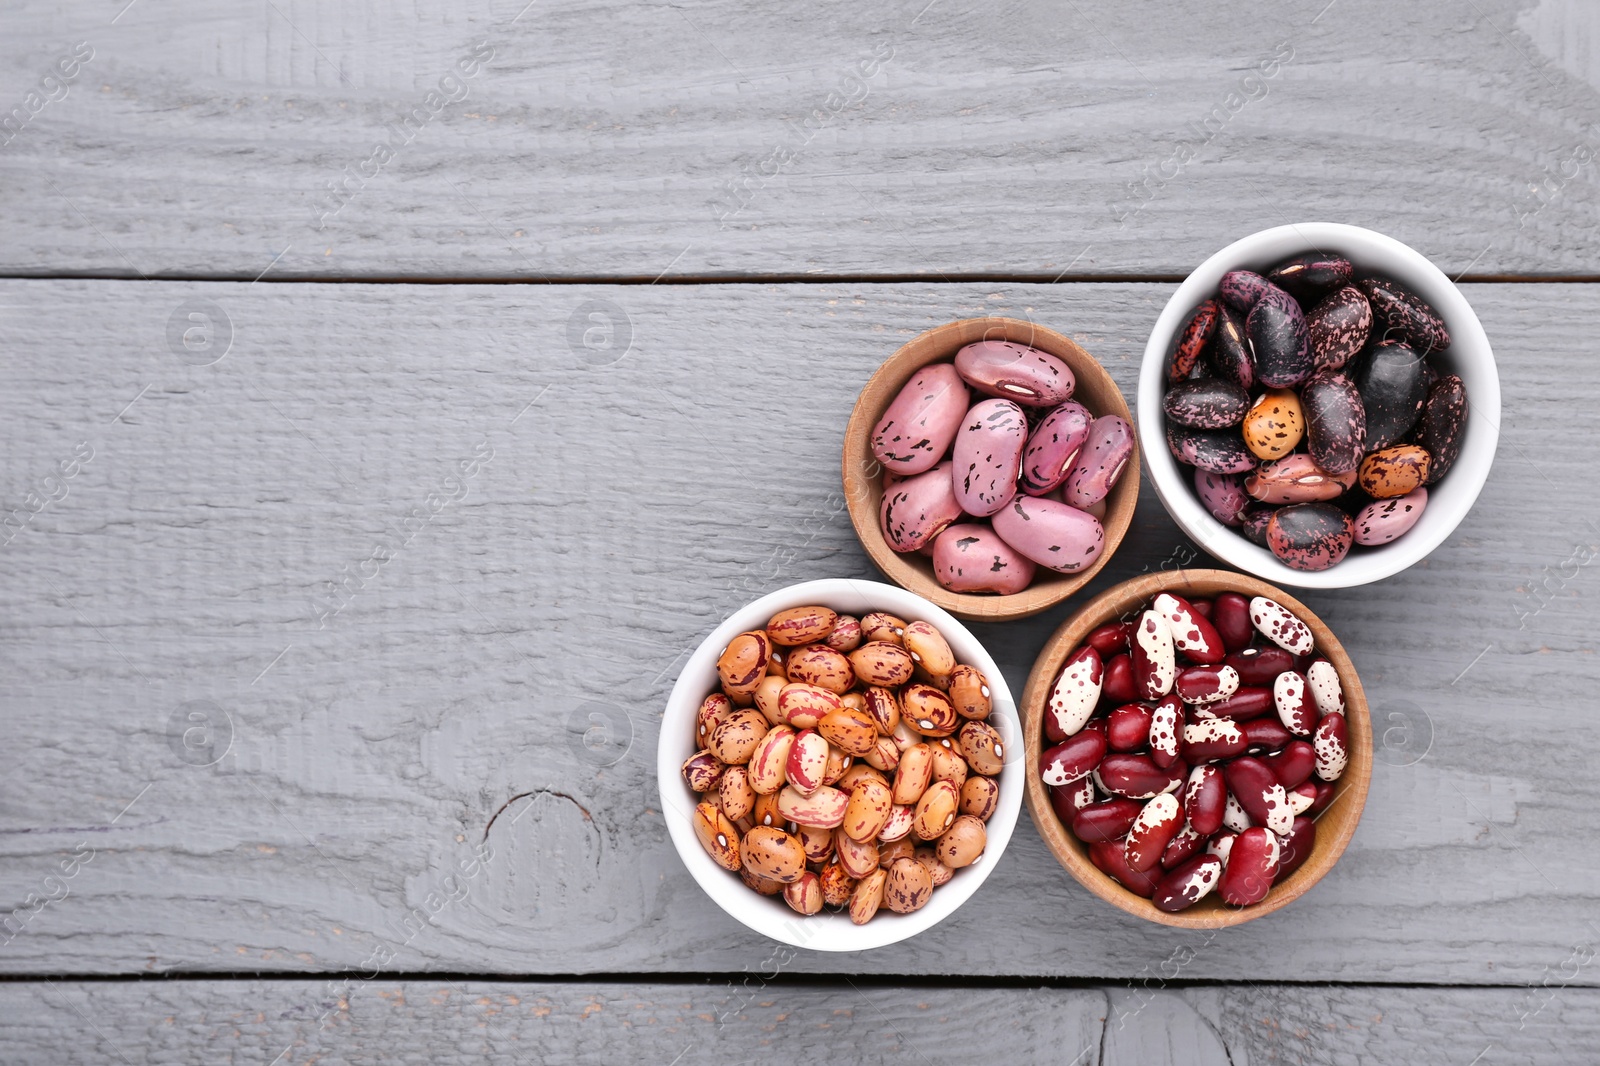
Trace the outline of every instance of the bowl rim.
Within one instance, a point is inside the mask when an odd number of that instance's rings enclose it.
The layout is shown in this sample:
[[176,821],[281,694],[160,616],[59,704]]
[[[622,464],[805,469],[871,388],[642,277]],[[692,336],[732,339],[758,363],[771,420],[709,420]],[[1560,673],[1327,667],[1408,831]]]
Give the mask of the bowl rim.
[[[820,951],[862,951],[897,943],[937,925],[973,896],[998,863],[1014,833],[1023,802],[1025,769],[1020,715],[1000,668],[979,640],[959,619],[907,589],[877,581],[849,578],[823,578],[800,582],[769,592],[732,611],[697,646],[679,674],[668,697],[657,745],[658,790],[670,837],[679,856],[700,888],[726,913],[749,929],[790,946]],[[883,910],[865,926],[854,926],[843,912],[802,916],[790,909],[780,896],[762,897],[712,861],[696,839],[689,817],[695,799],[680,775],[681,764],[693,751],[693,717],[704,697],[716,687],[715,660],[732,636],[764,625],[771,615],[789,607],[816,603],[831,606],[848,597],[871,605],[869,609],[888,611],[909,622],[919,619],[932,623],[948,641],[958,661],[976,666],[989,682],[992,709],[989,721],[998,729],[1009,752],[999,775],[1000,799],[986,826],[986,850],[978,862],[957,871],[922,910],[903,915]]]
[[[1141,364],[1136,399],[1140,442],[1148,457],[1149,478],[1158,498],[1179,527],[1214,558],[1276,584],[1300,588],[1347,588],[1382,580],[1411,567],[1448,539],[1473,507],[1491,471],[1501,425],[1501,392],[1492,347],[1474,310],[1454,283],[1423,254],[1384,233],[1339,222],[1302,222],[1268,228],[1235,240],[1198,265],[1173,293],[1152,327]],[[1377,273],[1410,273],[1426,279],[1427,298],[1450,327],[1454,357],[1476,368],[1468,402],[1472,413],[1461,455],[1440,485],[1451,484],[1450,494],[1441,499],[1436,486],[1430,486],[1429,505],[1420,528],[1386,545],[1363,551],[1324,571],[1296,571],[1212,516],[1201,504],[1166,445],[1162,401],[1167,357],[1183,319],[1202,300],[1214,294],[1222,273],[1235,268],[1262,268],[1295,254],[1330,246],[1352,260],[1377,261],[1368,269]],[[1429,517],[1443,513],[1444,521]]]
[[966,621],[999,621],[1029,617],[1067,600],[1097,575],[1117,551],[1130,525],[1137,503],[1141,476],[1140,453],[1144,445],[1135,430],[1133,454],[1107,499],[1104,546],[1099,557],[1085,570],[1071,574],[1055,574],[1042,568],[1032,584],[1020,593],[1001,595],[952,592],[942,587],[933,577],[888,546],[879,527],[881,477],[866,470],[880,467],[869,448],[871,432],[897,393],[918,369],[934,363],[952,361],[959,347],[978,340],[1000,339],[1034,346],[1067,362],[1080,383],[1087,377],[1111,399],[1110,409],[1094,413],[1117,415],[1135,427],[1134,417],[1117,382],[1094,356],[1060,332],[1028,320],[996,315],[952,320],[925,330],[906,342],[880,364],[860,390],[845,430],[841,458],[841,475],[846,503],[857,537],[878,570],[891,581]]
[[[1036,828],[1061,866],[1093,894],[1132,915],[1166,926],[1194,929],[1217,929],[1239,925],[1277,911],[1298,899],[1332,869],[1347,848],[1362,815],[1370,785],[1373,751],[1369,707],[1357,672],[1342,644],[1315,612],[1295,598],[1254,576],[1214,569],[1160,571],[1124,581],[1095,597],[1052,633],[1031,670],[1023,693],[1022,714],[1027,757],[1027,806]],[[1338,808],[1342,812],[1332,836],[1318,835],[1312,856],[1282,884],[1275,884],[1262,902],[1241,908],[1230,907],[1214,896],[1178,913],[1164,912],[1104,874],[1088,859],[1086,846],[1075,839],[1054,812],[1047,788],[1036,771],[1042,750],[1043,711],[1049,691],[1068,656],[1094,628],[1132,609],[1117,610],[1118,604],[1146,602],[1161,590],[1204,597],[1226,590],[1273,599],[1304,621],[1314,632],[1318,653],[1335,665],[1344,692],[1350,761],[1335,786],[1335,797],[1316,819]]]

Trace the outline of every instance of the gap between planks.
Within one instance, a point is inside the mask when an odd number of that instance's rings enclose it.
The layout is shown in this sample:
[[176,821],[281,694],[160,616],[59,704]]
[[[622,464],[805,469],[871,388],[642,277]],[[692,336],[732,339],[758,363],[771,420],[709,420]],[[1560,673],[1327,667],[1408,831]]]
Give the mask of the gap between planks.
[[[1110,976],[1069,977],[994,975],[863,974],[841,973],[783,973],[763,980],[763,987],[828,988],[847,978],[861,988],[904,988],[1008,990],[1097,990],[1138,986],[1142,979]],[[474,982],[524,985],[547,984],[625,985],[642,983],[686,987],[720,983],[740,974],[731,971],[508,974],[463,972],[399,971],[378,974],[384,982]],[[173,981],[296,983],[347,977],[354,969],[334,971],[279,972],[229,971],[172,971],[156,974],[0,973],[0,985],[60,982],[95,984],[155,983]],[[1233,979],[1154,979],[1142,980],[1147,988],[1152,982],[1164,990],[1223,989],[1263,984],[1273,987],[1408,990],[1527,991],[1529,983],[1489,983],[1284,979],[1261,982]],[[1592,987],[1570,982],[1562,987]]]
[[[744,284],[800,285],[891,284],[948,285],[971,284],[1179,284],[1187,278],[1187,274],[1047,274],[947,273],[900,275],[854,274],[761,274],[687,275],[667,279],[638,275],[610,275],[539,277],[513,276],[316,276],[252,277],[246,274],[185,275],[156,273],[141,277],[120,273],[76,272],[43,274],[0,273],[0,281],[66,281],[70,280],[187,283],[235,283],[343,285],[446,285],[687,287]],[[1544,275],[1464,274],[1451,280],[1457,284],[1600,284],[1600,275]]]

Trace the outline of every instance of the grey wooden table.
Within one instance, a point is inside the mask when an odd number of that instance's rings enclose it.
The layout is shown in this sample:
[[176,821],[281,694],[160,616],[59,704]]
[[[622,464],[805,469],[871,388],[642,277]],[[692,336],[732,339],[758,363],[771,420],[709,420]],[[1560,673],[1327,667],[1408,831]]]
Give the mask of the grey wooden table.
[[[1588,0],[960,3],[770,5],[419,1],[402,10],[350,0],[10,2],[0,43],[0,706],[6,755],[0,791],[0,1057],[7,1062],[965,1062],[983,1054],[1064,1062],[1576,1062],[1600,1046],[1600,767],[1594,337],[1600,325],[1600,9]],[[652,769],[661,705],[686,654],[726,612],[763,591],[815,576],[874,576],[837,495],[838,437],[857,391],[880,359],[928,325],[988,311],[1033,318],[1074,336],[1131,392],[1145,335],[1177,279],[1240,234],[1309,218],[1360,223],[1395,235],[1459,277],[1496,347],[1506,397],[1499,457],[1477,509],[1429,560],[1376,587],[1305,596],[1344,638],[1370,692],[1381,748],[1364,820],[1343,862],[1295,907],[1216,936],[1152,928],[1099,903],[1068,879],[1025,823],[984,889],[950,922],[899,946],[851,957],[781,953],[725,916],[696,887],[670,847]],[[1128,539],[1095,587],[1201,558],[1146,489]],[[1069,604],[1028,622],[977,627],[1015,687]]]

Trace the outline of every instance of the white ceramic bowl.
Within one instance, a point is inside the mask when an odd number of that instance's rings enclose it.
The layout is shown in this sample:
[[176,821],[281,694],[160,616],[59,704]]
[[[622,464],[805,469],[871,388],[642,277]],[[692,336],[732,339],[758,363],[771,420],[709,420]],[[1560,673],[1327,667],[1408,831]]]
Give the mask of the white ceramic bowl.
[[[896,943],[936,925],[972,896],[999,860],[1013,832],[1025,791],[1024,751],[1015,703],[998,667],[976,638],[953,616],[923,598],[895,586],[866,580],[820,579],[793,585],[763,596],[735,612],[703,641],[685,665],[667,701],[658,748],[658,777],[663,809],[674,845],[687,868],[707,894],[732,917],[753,930],[790,945],[824,951],[857,951]],[[934,625],[945,637],[958,661],[977,667],[989,681],[992,705],[989,721],[1000,733],[1008,753],[1001,773],[999,806],[988,822],[986,850],[976,863],[960,870],[917,912],[901,916],[883,908],[866,926],[855,926],[843,912],[801,916],[778,896],[763,897],[746,886],[737,875],[718,867],[699,844],[690,821],[696,798],[681,777],[681,766],[694,752],[694,717],[704,697],[718,687],[715,661],[737,633],[763,628],[772,615],[784,609],[811,604],[825,605],[843,613],[859,615],[875,610],[889,612],[907,621],[924,620]]]
[[[1501,403],[1498,376],[1490,344],[1475,313],[1455,285],[1423,255],[1397,240],[1364,228],[1334,223],[1302,223],[1268,229],[1238,240],[1210,257],[1179,286],[1159,317],[1147,343],[1140,374],[1137,400],[1138,430],[1149,478],[1162,502],[1182,531],[1214,557],[1274,584],[1308,588],[1352,587],[1387,578],[1413,565],[1444,541],[1468,513],[1486,481],[1497,447]],[[1439,483],[1429,487],[1428,507],[1414,528],[1390,544],[1373,548],[1356,547],[1339,564],[1320,572],[1296,571],[1208,514],[1195,493],[1191,473],[1179,465],[1166,445],[1163,405],[1165,369],[1189,310],[1217,292],[1222,275],[1233,268],[1264,271],[1282,261],[1313,250],[1349,258],[1359,275],[1374,274],[1390,277],[1416,293],[1442,316],[1452,337],[1451,348],[1430,358],[1436,367],[1463,378],[1470,406],[1463,446],[1456,463]]]

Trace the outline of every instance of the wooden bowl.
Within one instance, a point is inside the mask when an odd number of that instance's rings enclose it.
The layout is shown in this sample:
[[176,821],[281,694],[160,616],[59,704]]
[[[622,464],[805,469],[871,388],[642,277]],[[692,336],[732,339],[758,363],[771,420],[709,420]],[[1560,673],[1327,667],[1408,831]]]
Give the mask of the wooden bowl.
[[[1368,707],[1356,670],[1338,640],[1322,621],[1301,602],[1261,580],[1234,572],[1205,569],[1153,573],[1119,584],[1093,599],[1052,634],[1032,669],[1022,698],[1023,726],[1028,771],[1026,800],[1034,823],[1059,862],[1092,893],[1129,913],[1171,927],[1214,929],[1241,924],[1274,911],[1299,898],[1332,868],[1347,846],[1362,813],[1371,776],[1373,749]],[[1335,797],[1317,818],[1317,834],[1311,857],[1287,879],[1273,886],[1263,902],[1240,908],[1227,905],[1215,891],[1184,911],[1169,914],[1119,884],[1092,864],[1087,849],[1058,818],[1037,769],[1041,755],[1043,718],[1048,694],[1068,656],[1100,625],[1121,619],[1165,590],[1191,600],[1230,591],[1273,599],[1305,622],[1313,632],[1317,651],[1335,666],[1343,690],[1350,752],[1348,765],[1335,785]]]
[[899,554],[887,545],[879,524],[883,469],[871,453],[869,437],[892,400],[916,371],[931,363],[952,360],[961,347],[980,340],[1004,340],[1036,347],[1066,362],[1076,377],[1074,397],[1095,415],[1116,414],[1133,425],[1132,415],[1114,380],[1089,353],[1060,333],[1024,320],[991,317],[959,320],[930,329],[904,345],[879,367],[860,393],[845,432],[842,467],[845,496],[855,531],[877,567],[895,583],[929,600],[962,619],[996,621],[1032,616],[1066,599],[1092,579],[1116,551],[1130,523],[1138,497],[1139,457],[1137,444],[1124,472],[1107,498],[1104,548],[1095,562],[1083,571],[1065,575],[1040,567],[1033,583],[1024,592],[1008,595],[960,593],[947,590],[935,579],[931,559],[921,554]]

